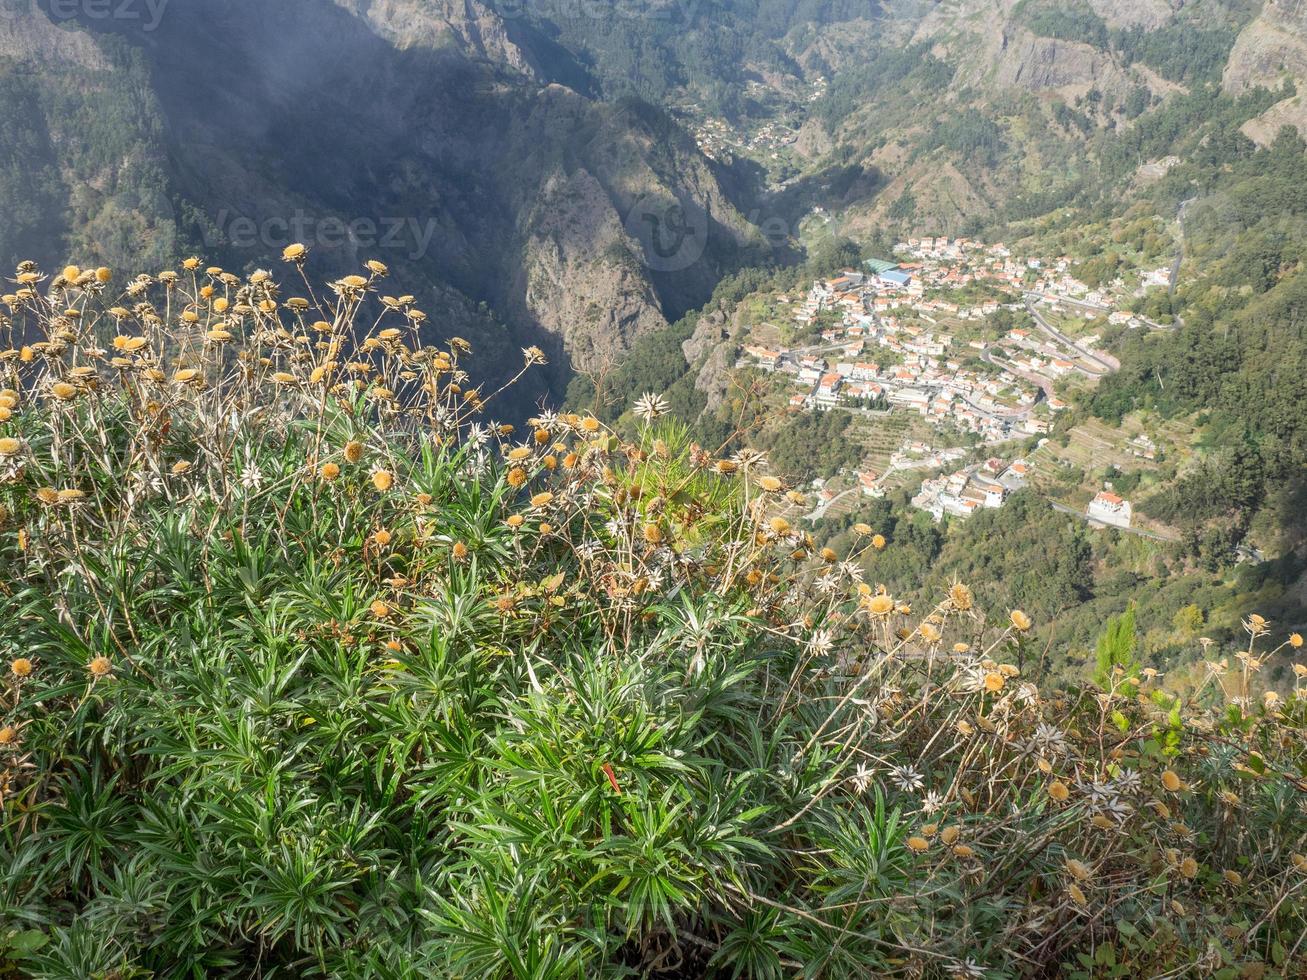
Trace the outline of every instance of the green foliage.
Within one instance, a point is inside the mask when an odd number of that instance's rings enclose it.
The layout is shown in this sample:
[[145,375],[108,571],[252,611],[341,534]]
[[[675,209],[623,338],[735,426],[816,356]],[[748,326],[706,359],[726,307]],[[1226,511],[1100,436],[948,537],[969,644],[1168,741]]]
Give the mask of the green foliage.
[[914,103],[947,89],[954,76],[954,68],[932,55],[929,42],[921,42],[904,47],[880,47],[871,52],[867,59],[835,75],[826,93],[816,107],[816,114],[828,131],[835,132],[843,121],[856,113],[872,100],[899,106],[905,110]]
[[[915,518],[894,523],[888,544],[857,525],[844,552],[827,555],[781,512],[802,503],[755,460],[714,458],[648,404],[627,442],[590,417],[542,414],[518,435],[476,423],[463,379],[466,343],[424,348],[400,305],[374,326],[367,297],[384,272],[332,283],[298,312],[266,276],[207,275],[195,261],[134,315],[109,314],[113,279],[71,269],[9,305],[23,326],[51,338],[40,357],[6,359],[0,491],[0,786],[0,968],[26,977],[277,976],[556,978],[699,975],[852,977],[983,969],[1016,975],[1038,956],[1059,970],[1108,944],[1142,976],[1181,968],[1228,935],[1227,922],[1173,909],[1236,901],[1242,961],[1284,960],[1307,923],[1281,889],[1307,866],[1307,840],[1290,800],[1304,764],[1302,699],[1206,708],[1166,696],[1113,700],[1107,724],[1099,694],[1075,687],[1045,695],[1022,677],[1030,624],[1024,615],[985,617],[976,591],[953,586],[940,530]],[[995,570],[1014,569],[1027,527],[1062,536],[1020,587],[1051,579],[1050,603],[1074,585],[1079,528],[1024,500],[971,525],[991,537]],[[859,561],[878,575],[901,550],[941,583],[917,611],[861,580]],[[1151,805],[1166,766],[1189,788],[1162,818]],[[1157,853],[1177,818],[1193,828],[1188,863]],[[1151,947],[1131,943],[1161,920],[1177,923],[1175,941]],[[327,311],[338,316],[313,343],[282,343]],[[204,287],[231,289],[243,302],[227,313],[202,302]],[[196,318],[162,319],[169,299]],[[1224,796],[1244,789],[1237,823]]]
[[[1122,615],[1109,618],[1103,633],[1098,640],[1095,655],[1094,683],[1105,690],[1117,687],[1120,676],[1134,677],[1140,666],[1135,657],[1138,644],[1135,609],[1132,605]],[[1134,692],[1131,688],[1123,692],[1128,696]]]
[[854,418],[848,411],[832,410],[827,412],[806,412],[789,417],[780,424],[763,430],[754,440],[768,452],[770,464],[775,471],[798,483],[805,483],[817,477],[828,478],[842,468],[855,465],[860,461],[862,451],[857,442],[845,437]]
[[992,118],[977,109],[969,108],[960,113],[951,115],[936,123],[919,147],[923,153],[938,148],[946,148],[974,165],[985,167],[994,167],[1007,146],[1002,129]]

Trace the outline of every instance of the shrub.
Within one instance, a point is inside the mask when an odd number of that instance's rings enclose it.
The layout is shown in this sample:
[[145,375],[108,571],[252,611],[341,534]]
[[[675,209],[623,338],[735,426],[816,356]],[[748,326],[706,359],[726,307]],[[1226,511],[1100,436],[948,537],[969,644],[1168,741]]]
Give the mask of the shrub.
[[384,266],[316,290],[303,275],[304,249],[286,251],[304,292],[288,298],[266,272],[242,278],[198,263],[116,287],[108,269],[49,277],[25,265],[5,302],[0,473],[0,648],[9,664],[0,692],[0,970],[22,976],[870,976],[1156,975],[1170,970],[1291,976],[1304,960],[1304,699],[1254,696],[1270,626],[1254,616],[1239,665],[1212,663],[1206,687],[1183,703],[1148,669],[1105,678],[1107,688],[1043,692],[1020,672],[1031,619],[1017,609],[990,622],[961,582],[919,611],[860,579],[856,557],[886,540],[860,524],[849,555],[818,551],[798,522],[805,505],[749,451],[721,460],[692,444],[647,395],[626,438],[588,417],[542,413],[520,432],[476,417],[495,397],[468,386],[465,342],[429,346],[411,298],[381,296]]

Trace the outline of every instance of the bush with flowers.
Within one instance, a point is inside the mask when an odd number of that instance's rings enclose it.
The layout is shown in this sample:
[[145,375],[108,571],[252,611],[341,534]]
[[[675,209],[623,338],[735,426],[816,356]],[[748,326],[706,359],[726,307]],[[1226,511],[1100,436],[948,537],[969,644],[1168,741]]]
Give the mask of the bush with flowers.
[[[1248,648],[1182,702],[1147,668],[1119,668],[1083,690],[1042,690],[1023,674],[1031,619],[1018,609],[988,617],[964,582],[916,607],[863,579],[858,555],[816,550],[798,516],[803,502],[753,453],[698,448],[652,395],[638,400],[635,429],[620,435],[590,417],[542,412],[521,430],[487,421],[497,395],[472,386],[465,342],[425,343],[429,327],[412,297],[387,295],[382,264],[317,288],[305,273],[306,249],[291,247],[285,288],[267,271],[241,276],[188,259],[177,270],[120,282],[110,270],[19,268],[0,308],[0,601],[0,975],[47,977],[309,976],[534,978],[649,977],[1298,977],[1307,969],[1307,699],[1256,693],[1256,665],[1278,641],[1272,624],[1250,617]],[[859,526],[859,549],[886,548],[875,528]]]

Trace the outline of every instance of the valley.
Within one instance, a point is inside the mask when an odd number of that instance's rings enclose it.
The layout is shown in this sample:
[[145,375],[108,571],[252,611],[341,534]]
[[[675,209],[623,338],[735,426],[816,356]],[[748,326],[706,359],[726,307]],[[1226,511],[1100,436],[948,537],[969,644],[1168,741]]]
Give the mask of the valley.
[[808,525],[825,537],[871,506],[936,523],[948,535],[997,501],[1029,496],[1085,527],[1140,531],[1173,577],[1232,577],[1255,556],[1267,559],[1288,617],[1301,617],[1305,418],[1284,402],[1304,353],[1294,320],[1300,305],[1302,136],[1297,130],[1300,14],[1285,3],[1212,0],[1183,5],[1015,0],[939,3],[742,0],[626,7],[608,19],[580,6],[310,0],[301,8],[231,0],[170,11],[151,27],[78,16],[54,24],[35,6],[0,22],[0,73],[10,165],[0,183],[0,256],[57,268],[68,256],[164,272],[189,255],[245,272],[272,267],[294,238],[323,270],[342,271],[375,254],[409,283],[429,338],[468,337],[487,363],[485,392],[512,374],[521,348],[540,347],[550,363],[498,402],[497,413],[519,423],[540,406],[590,406],[606,421],[629,424],[632,391],[661,393],[702,442],[764,450],[776,472],[809,489]]
[[1028,980],[1130,977],[1296,980],[1307,975],[1307,99],[1307,2],[1267,0],[0,0],[0,865],[0,978],[286,977],[721,980]]

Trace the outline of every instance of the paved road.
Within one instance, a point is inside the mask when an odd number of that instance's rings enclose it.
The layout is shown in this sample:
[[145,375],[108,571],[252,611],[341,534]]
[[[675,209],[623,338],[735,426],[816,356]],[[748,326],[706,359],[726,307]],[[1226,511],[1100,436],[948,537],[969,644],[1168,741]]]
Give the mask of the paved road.
[[1044,319],[1032,297],[1038,297],[1042,294],[1026,294],[1025,301],[1026,308],[1042,331],[1076,352],[1083,358],[1100,369],[1096,374],[1103,375],[1120,369],[1120,362],[1108,355],[1096,354],[1080,346],[1073,340],[1060,332]]
[[824,518],[831,507],[837,502],[852,493],[860,491],[860,485],[855,485],[837,494],[828,501],[820,501],[811,513],[804,515],[804,519],[815,523]]

